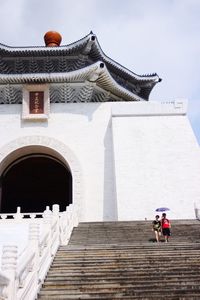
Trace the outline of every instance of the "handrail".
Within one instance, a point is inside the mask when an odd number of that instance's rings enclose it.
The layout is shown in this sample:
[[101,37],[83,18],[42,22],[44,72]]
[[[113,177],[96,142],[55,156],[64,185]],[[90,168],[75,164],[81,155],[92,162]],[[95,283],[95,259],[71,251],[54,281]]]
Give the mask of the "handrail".
[[27,219],[33,219],[42,218],[43,214],[43,212],[29,213],[21,213],[21,208],[19,207],[17,207],[17,212],[15,213],[4,213],[0,214],[0,220],[8,220],[6,221],[11,220],[11,222],[14,218],[16,220]]
[[[27,245],[22,254],[18,254],[18,250],[16,245],[3,246],[2,263],[2,271],[0,274],[0,299],[13,300],[18,300],[27,299],[32,300],[36,299],[38,293],[48,271],[59,245],[63,244],[67,244],[72,231],[73,227],[78,225],[78,219],[77,210],[74,204],[70,204],[64,212],[59,212],[59,205],[53,205],[53,210],[51,211],[48,206],[43,213],[36,213],[32,214],[30,213],[22,214],[19,207],[16,214],[0,214],[0,223],[4,224],[8,221],[13,223],[18,222],[26,225],[27,219],[23,216],[33,216],[29,218],[29,239]],[[34,218],[38,215],[42,216],[42,218]],[[12,216],[12,219],[7,219],[7,216]]]

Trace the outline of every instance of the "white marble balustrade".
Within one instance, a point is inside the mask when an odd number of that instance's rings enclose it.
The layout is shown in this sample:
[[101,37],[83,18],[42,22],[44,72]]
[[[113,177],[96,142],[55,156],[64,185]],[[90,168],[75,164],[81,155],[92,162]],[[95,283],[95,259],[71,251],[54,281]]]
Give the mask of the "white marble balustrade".
[[43,213],[36,213],[22,214],[19,207],[16,214],[0,214],[0,248],[1,258],[0,262],[1,267],[0,274],[0,299],[13,300],[18,300],[27,299],[31,300],[36,299],[38,293],[48,271],[59,245],[63,245],[68,243],[73,227],[78,225],[77,208],[72,204],[63,212],[59,212],[59,206],[55,204],[51,211],[48,206]]

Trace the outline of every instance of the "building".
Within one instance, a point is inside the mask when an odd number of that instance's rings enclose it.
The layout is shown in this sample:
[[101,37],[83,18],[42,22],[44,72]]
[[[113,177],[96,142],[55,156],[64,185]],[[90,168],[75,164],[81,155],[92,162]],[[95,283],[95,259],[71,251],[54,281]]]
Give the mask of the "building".
[[144,220],[153,218],[156,207],[167,206],[171,211],[171,217],[179,219],[195,218],[194,204],[200,202],[200,163],[199,148],[187,117],[187,103],[181,100],[158,102],[149,100],[150,92],[160,80],[157,74],[140,76],[130,71],[105,55],[100,46],[96,37],[92,32],[80,40],[65,46],[60,46],[61,36],[53,31],[45,35],[46,46],[36,47],[11,47],[0,44],[0,167],[1,178],[0,213],[15,212],[17,207],[21,207],[22,212],[33,212],[44,211],[46,207],[57,203],[63,211],[71,202],[78,207],[80,221]]

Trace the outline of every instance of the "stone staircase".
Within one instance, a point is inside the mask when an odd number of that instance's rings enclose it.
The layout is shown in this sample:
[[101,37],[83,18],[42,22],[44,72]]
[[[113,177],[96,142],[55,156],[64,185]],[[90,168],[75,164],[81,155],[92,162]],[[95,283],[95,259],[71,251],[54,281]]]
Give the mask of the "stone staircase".
[[78,227],[74,229],[68,246],[61,246],[58,251],[41,290],[38,297],[39,300],[52,299],[121,299],[177,299],[181,300],[190,299],[200,299],[200,223],[196,220],[172,220],[172,235],[169,243],[164,243],[164,238],[160,243],[156,243],[153,234],[150,221],[114,222],[80,223]]

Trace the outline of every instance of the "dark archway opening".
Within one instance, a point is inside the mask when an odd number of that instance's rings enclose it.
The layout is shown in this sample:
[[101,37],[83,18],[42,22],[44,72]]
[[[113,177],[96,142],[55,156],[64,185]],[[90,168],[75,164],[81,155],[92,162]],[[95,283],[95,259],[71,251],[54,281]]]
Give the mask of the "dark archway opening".
[[70,170],[59,160],[52,156],[41,154],[34,154],[22,157],[11,164],[7,168],[3,173],[1,179],[1,213],[15,213],[18,206],[20,206],[22,212],[41,212],[45,210],[46,206],[51,206],[54,204],[60,204],[60,211],[64,211],[68,205],[72,203],[72,176]]

